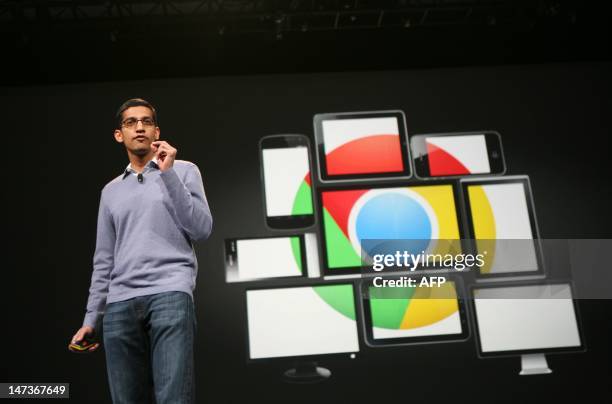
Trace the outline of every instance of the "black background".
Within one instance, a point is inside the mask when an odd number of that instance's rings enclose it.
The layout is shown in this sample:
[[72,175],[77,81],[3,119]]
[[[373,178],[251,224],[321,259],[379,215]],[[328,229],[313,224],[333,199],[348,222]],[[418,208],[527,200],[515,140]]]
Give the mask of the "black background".
[[198,402],[284,401],[289,402],[410,402],[574,401],[602,402],[610,400],[611,301],[579,301],[587,352],[548,356],[553,375],[519,377],[519,358],[478,359],[473,337],[464,342],[374,350],[364,348],[355,360],[334,358],[321,363],[333,371],[332,379],[320,385],[298,386],[283,384],[279,375],[290,364],[246,365],[244,300],[242,286],[224,284],[223,239],[274,234],[264,225],[257,142],[264,135],[280,133],[304,133],[312,138],[312,117],[315,113],[393,109],[405,111],[409,134],[490,129],[501,132],[509,174],[530,175],[541,233],[544,238],[610,238],[612,226],[610,172],[611,63],[583,63],[393,71],[219,77],[2,88],[4,214],[1,382],[70,382],[72,402],[110,403],[103,352],[80,356],[67,352],[67,343],[82,322],[91,273],[99,193],[103,185],[120,173],[128,163],[123,147],[112,139],[115,109],[127,98],[143,97],[157,106],[162,138],[178,148],[178,158],[194,161],[200,167],[215,223],[211,239],[196,246],[200,265],[195,297],[198,320],[196,371]]

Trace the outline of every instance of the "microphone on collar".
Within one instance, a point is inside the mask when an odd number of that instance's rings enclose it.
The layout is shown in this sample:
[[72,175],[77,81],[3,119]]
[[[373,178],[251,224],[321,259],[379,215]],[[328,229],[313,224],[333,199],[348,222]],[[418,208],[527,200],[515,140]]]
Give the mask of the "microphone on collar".
[[137,179],[139,183],[143,183],[143,177],[142,173],[138,173],[137,178]]

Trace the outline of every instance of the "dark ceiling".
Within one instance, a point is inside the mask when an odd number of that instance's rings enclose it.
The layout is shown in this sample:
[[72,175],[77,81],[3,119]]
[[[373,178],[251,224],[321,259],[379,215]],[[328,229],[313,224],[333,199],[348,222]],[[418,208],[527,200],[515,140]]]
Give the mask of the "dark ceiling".
[[310,0],[264,1],[226,0],[190,1],[180,0],[82,1],[41,0],[33,1],[0,1],[0,45],[2,49],[1,85],[24,85],[216,75],[387,69],[611,60],[610,9],[604,2],[530,0],[498,1],[422,0]]

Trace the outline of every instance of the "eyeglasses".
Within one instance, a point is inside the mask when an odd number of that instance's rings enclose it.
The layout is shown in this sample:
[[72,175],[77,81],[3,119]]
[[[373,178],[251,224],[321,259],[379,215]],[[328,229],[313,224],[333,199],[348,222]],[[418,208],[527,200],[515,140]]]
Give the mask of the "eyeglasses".
[[139,121],[143,123],[141,124],[146,127],[151,127],[155,126],[155,122],[153,118],[147,117],[141,119],[133,118],[129,118],[122,122],[120,126],[130,128],[136,127]]

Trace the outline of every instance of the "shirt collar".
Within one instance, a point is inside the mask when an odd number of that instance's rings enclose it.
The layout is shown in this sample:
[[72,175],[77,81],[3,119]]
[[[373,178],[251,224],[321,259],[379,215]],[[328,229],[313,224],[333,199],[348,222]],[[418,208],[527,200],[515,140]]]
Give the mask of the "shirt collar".
[[[159,165],[156,157],[155,157],[147,163],[144,168],[143,172],[147,170],[147,168],[158,169]],[[123,179],[124,179],[130,174],[137,174],[137,173],[132,167],[131,163],[130,162],[124,171]]]

